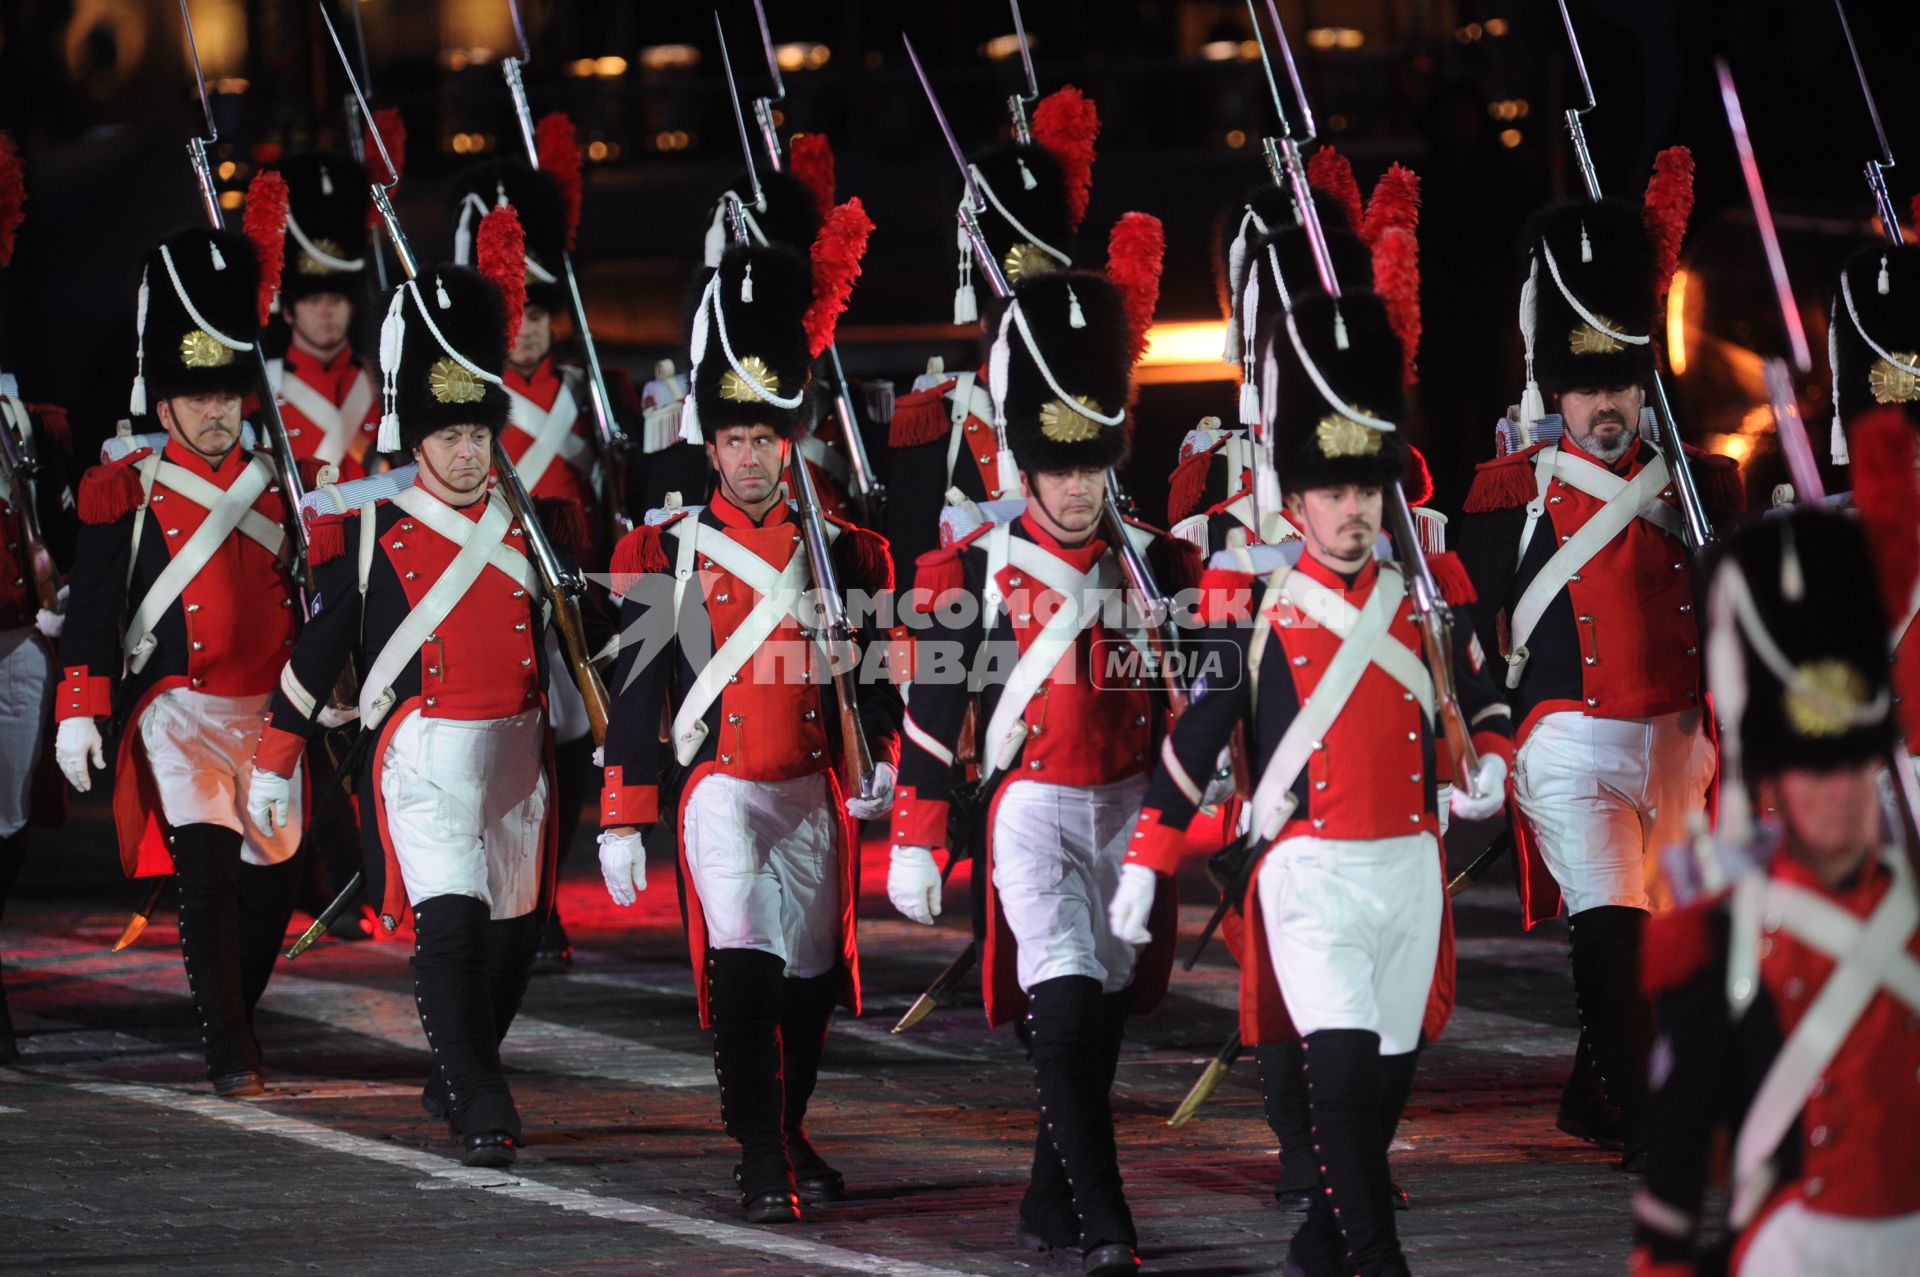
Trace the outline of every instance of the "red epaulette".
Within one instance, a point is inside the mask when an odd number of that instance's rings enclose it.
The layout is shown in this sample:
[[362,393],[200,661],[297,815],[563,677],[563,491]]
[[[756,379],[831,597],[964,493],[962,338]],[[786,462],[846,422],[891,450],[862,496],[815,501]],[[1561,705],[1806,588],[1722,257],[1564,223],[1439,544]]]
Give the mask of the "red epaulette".
[[1642,945],[1641,984],[1648,997],[1656,998],[1681,987],[1709,968],[1713,960],[1711,917],[1725,896],[1720,896],[1654,915],[1648,920]]
[[592,534],[585,511],[579,501],[571,497],[540,497],[534,499],[535,514],[548,537],[556,546],[566,549],[577,555],[584,553],[592,546]]
[[93,466],[83,475],[77,497],[77,513],[82,522],[96,526],[111,525],[140,508],[144,499],[143,487],[137,471],[138,464],[153,453],[151,448],[142,448],[116,461]]
[[915,586],[912,602],[921,613],[932,615],[948,592],[965,589],[964,551],[995,525],[984,523],[965,536],[948,544],[922,554],[916,560]]
[[27,404],[26,408],[39,430],[51,438],[62,454],[72,454],[71,428],[67,410],[62,406],[50,404]]
[[663,532],[687,515],[683,511],[672,515],[659,524],[643,524],[625,535],[616,546],[611,557],[610,570],[613,593],[624,596],[638,577],[648,573],[667,572],[670,567],[663,545]]
[[826,519],[841,530],[834,543],[834,558],[842,573],[841,585],[843,589],[858,589],[874,595],[894,587],[894,576],[889,544],[885,537],[835,515],[827,514]]
[[349,519],[359,519],[358,511],[320,515],[308,519],[308,557],[310,566],[317,567],[343,556],[346,551],[345,529]]
[[1442,553],[1427,554],[1426,559],[1444,601],[1455,607],[1467,606],[1477,601],[1477,592],[1463,562],[1456,553]]
[[1197,619],[1204,624],[1227,623],[1246,623],[1258,601],[1255,592],[1260,580],[1257,574],[1237,569],[1208,566],[1199,578],[1200,603],[1195,610]]
[[1745,481],[1738,464],[1733,458],[1684,444],[1687,457],[1696,471],[1701,502],[1709,513],[1717,515],[1744,514],[1747,504]]
[[951,427],[951,414],[945,396],[956,387],[957,381],[950,379],[938,385],[897,397],[889,430],[889,444],[893,447],[910,447],[929,443],[944,437]]
[[1537,489],[1532,459],[1548,443],[1540,442],[1520,451],[1480,463],[1462,508],[1464,513],[1473,514],[1523,507],[1535,498]]
[[1206,449],[1180,461],[1170,477],[1170,486],[1167,509],[1169,522],[1178,522],[1190,515],[1204,499],[1206,484],[1214,456],[1227,441],[1223,438]]

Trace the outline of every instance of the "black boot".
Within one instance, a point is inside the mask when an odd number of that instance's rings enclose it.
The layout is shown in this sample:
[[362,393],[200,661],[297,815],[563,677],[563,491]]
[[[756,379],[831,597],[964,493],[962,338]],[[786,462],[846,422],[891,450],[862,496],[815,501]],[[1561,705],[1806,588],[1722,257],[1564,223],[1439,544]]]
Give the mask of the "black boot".
[[[557,813],[557,858],[562,867],[579,832],[582,811],[591,791],[597,787],[600,773],[592,764],[593,741],[590,735],[575,741],[555,745],[555,801]],[[572,946],[556,904],[539,936],[531,967],[532,975],[560,974],[572,969]]]
[[1583,1028],[1576,1047],[1576,1056],[1568,1078],[1564,1085],[1556,1118],[1556,1128],[1575,1138],[1611,1151],[1624,1151],[1623,1117],[1619,1108],[1609,1101],[1593,1066],[1591,1044],[1588,1032]]
[[[515,919],[489,921],[486,925],[487,964],[487,982],[497,1044],[503,1042],[520,1007],[528,984],[532,950],[539,933],[537,916],[531,913]],[[447,1119],[449,1108],[444,1077],[436,1063],[431,1066],[421,1097],[422,1108],[434,1119]]]
[[[24,863],[26,834],[22,831],[0,838],[0,918],[4,917],[7,902]],[[6,1002],[4,979],[0,977],[0,1064],[19,1057],[19,1051],[15,1033]]]
[[784,978],[781,1023],[784,1083],[784,1131],[797,1189],[803,1203],[838,1201],[845,1193],[844,1177],[825,1160],[809,1141],[804,1122],[816,1083],[830,1022],[843,976],[838,970],[808,979]]
[[245,994],[243,936],[238,899],[241,834],[216,825],[193,824],[170,829],[168,839],[175,868],[181,945],[191,996],[202,1023],[208,1075],[219,1095],[262,1094],[261,1054],[253,1032]]
[[1124,1010],[1103,997],[1099,983],[1090,977],[1070,976],[1043,981],[1029,990],[1030,1039],[1043,1127],[1069,1183],[1088,1272],[1126,1272],[1138,1264],[1133,1252],[1138,1240],[1122,1188],[1110,1100],[1111,1078],[1118,1050],[1118,1026],[1124,1023]]
[[1623,1170],[1645,1170],[1646,1067],[1653,1034],[1652,1008],[1639,983],[1640,946],[1648,914],[1643,910],[1619,906],[1602,906],[1580,912],[1569,920],[1570,945],[1578,1010],[1588,1044],[1593,1074],[1605,1103],[1619,1111]]
[[298,856],[275,865],[261,866],[240,862],[236,882],[240,929],[240,954],[242,991],[249,1018],[267,986],[286,939],[287,930],[305,874],[304,856]]
[[[1386,1151],[1392,1135],[1382,1118],[1389,1099],[1384,1097],[1378,1035],[1370,1031],[1335,1029],[1312,1032],[1304,1040],[1304,1055],[1314,1147],[1321,1174],[1320,1191],[1345,1242],[1347,1270],[1369,1277],[1405,1274],[1408,1270],[1398,1242]],[[1303,1233],[1315,1227],[1316,1206]]]
[[488,965],[488,905],[469,896],[442,895],[415,904],[416,949],[413,958],[416,1000],[437,1073],[444,1083],[447,1121],[466,1147],[466,1165],[503,1166],[513,1163],[522,1126],[501,1066]]
[[1047,1119],[1043,1111],[1040,1117],[1029,1183],[1020,1203],[1016,1236],[1023,1248],[1042,1254],[1056,1254],[1076,1263],[1083,1262],[1084,1253],[1080,1245],[1080,1227],[1067,1177],[1046,1127]]
[[785,1098],[781,1020],[785,962],[777,956],[753,949],[718,949],[708,954],[709,1009],[715,1037],[715,1060],[724,1130],[742,1146],[742,1158],[734,1172],[748,1220],[757,1223],[799,1222],[798,1198],[784,1131]]
[[1301,1044],[1295,1040],[1282,1044],[1256,1047],[1254,1052],[1262,1093],[1266,1121],[1279,1143],[1279,1178],[1272,1195],[1278,1204],[1289,1209],[1307,1208],[1318,1178],[1311,1147],[1311,1134]]

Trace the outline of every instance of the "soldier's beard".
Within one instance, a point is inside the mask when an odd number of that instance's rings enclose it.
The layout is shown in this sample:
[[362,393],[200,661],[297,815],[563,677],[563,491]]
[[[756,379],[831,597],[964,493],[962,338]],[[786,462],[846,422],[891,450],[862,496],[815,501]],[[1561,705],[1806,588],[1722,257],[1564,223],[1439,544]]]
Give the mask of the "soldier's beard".
[[[1581,448],[1600,461],[1609,464],[1621,458],[1632,445],[1634,438],[1633,432],[1627,428],[1624,416],[1609,411],[1597,415],[1587,424],[1587,434],[1575,437]],[[1618,432],[1605,439],[1600,436],[1599,427],[1610,423],[1619,427]]]

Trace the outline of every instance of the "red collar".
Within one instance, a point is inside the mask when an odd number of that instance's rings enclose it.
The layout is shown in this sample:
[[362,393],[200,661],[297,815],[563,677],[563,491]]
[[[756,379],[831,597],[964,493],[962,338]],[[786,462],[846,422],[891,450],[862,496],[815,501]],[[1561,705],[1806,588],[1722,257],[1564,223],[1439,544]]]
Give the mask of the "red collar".
[[1636,437],[1632,445],[1614,462],[1606,462],[1581,448],[1570,434],[1562,435],[1561,444],[1563,451],[1570,451],[1576,456],[1602,469],[1608,470],[1623,477],[1632,477],[1647,462],[1645,440]]
[[1323,586],[1343,592],[1364,595],[1370,591],[1379,574],[1378,560],[1370,556],[1365,561],[1350,585],[1344,575],[1303,551],[1296,569]]
[[716,491],[709,506],[721,525],[728,528],[745,529],[782,525],[788,522],[788,507],[785,501],[777,501],[758,522],[732,502],[722,493]]
[[516,391],[531,400],[549,402],[558,392],[560,379],[550,354],[541,360],[530,375],[524,375],[509,365],[503,369],[503,380],[508,388]]
[[1856,914],[1864,915],[1870,912],[1882,895],[1890,875],[1877,848],[1863,862],[1851,885],[1837,888],[1828,886],[1808,865],[1783,851],[1772,859],[1771,873],[1774,878],[1803,888],[1844,905]]
[[167,460],[196,475],[223,490],[231,488],[238,478],[248,467],[248,453],[238,442],[221,460],[217,467],[199,452],[188,445],[170,437],[165,456]]
[[463,506],[455,506],[435,493],[422,482],[420,475],[416,474],[413,486],[430,497],[471,521],[477,523],[486,511],[489,503],[487,498],[492,489],[491,476],[486,488],[480,497]]
[[1096,536],[1077,546],[1064,546],[1033,518],[1031,511],[1023,511],[1020,517],[1021,525],[1033,541],[1083,574],[1091,570],[1108,548],[1104,540]]
[[296,344],[290,344],[284,357],[285,368],[306,380],[314,377],[337,376],[349,370],[357,371],[357,365],[351,343],[343,346],[331,360],[323,360],[311,352],[305,351]]

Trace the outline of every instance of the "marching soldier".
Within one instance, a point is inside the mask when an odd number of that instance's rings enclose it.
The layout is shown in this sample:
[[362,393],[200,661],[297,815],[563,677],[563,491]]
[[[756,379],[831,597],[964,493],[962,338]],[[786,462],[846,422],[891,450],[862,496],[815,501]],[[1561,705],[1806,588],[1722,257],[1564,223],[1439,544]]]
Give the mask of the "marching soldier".
[[[829,662],[816,608],[801,607],[810,584],[810,529],[788,501],[780,477],[793,472],[793,438],[804,426],[810,367],[829,342],[871,225],[855,200],[832,211],[809,262],[782,245],[729,247],[707,277],[693,321],[690,413],[704,436],[716,486],[709,505],[659,510],[619,545],[613,564],[615,587],[624,597],[602,803],[601,862],[609,893],[624,906],[648,885],[641,829],[669,821],[677,837],[688,939],[703,1026],[712,1026],[724,1130],[742,1146],[735,1177],[749,1222],[782,1223],[800,1219],[800,1201],[832,1201],[844,1193],[844,1178],[813,1146],[804,1124],[834,1006],[859,1012],[859,969],[854,920],[859,842],[852,822],[883,816],[893,797],[899,709],[891,684],[862,682],[856,716],[822,676]],[[891,586],[884,540],[846,523],[826,523],[838,582],[873,597]],[[870,790],[839,761],[853,732],[864,734],[876,763]]]
[[[1636,1237],[1632,1271],[1645,1277],[1687,1277],[1699,1273],[1824,1275],[1911,1272],[1920,1242],[1920,1194],[1909,1135],[1919,1121],[1920,930],[1916,930],[1914,848],[1882,807],[1883,771],[1896,740],[1882,604],[1865,537],[1855,521],[1820,510],[1798,509],[1753,525],[1729,547],[1709,586],[1709,680],[1724,753],[1720,844],[1707,871],[1732,885],[1652,920],[1646,936],[1644,980],[1655,1001],[1658,1031],[1646,1182],[1635,1198]],[[1702,1218],[1709,1178],[1731,1141],[1731,1193],[1723,1228]],[[1763,817],[1758,839],[1746,835],[1748,794]],[[1913,588],[1911,554],[1895,600],[1900,603]],[[1718,1244],[1703,1252],[1701,1233],[1719,1234]]]
[[[991,390],[1020,474],[1026,510],[1010,522],[987,523],[920,560],[917,581],[929,614],[919,635],[888,881],[889,898],[905,916],[929,925],[942,906],[935,850],[947,847],[954,751],[971,699],[968,674],[997,669],[979,693],[988,922],[981,970],[989,1023],[997,1026],[1024,1016],[1041,1111],[1030,1181],[1019,1208],[1017,1235],[1025,1248],[1078,1255],[1087,1273],[1131,1273],[1137,1266],[1135,1227],[1123,1193],[1109,1096],[1126,1020],[1158,1005],[1171,969],[1174,905],[1170,892],[1155,925],[1158,942],[1143,953],[1109,929],[1106,913],[1166,707],[1138,669],[1112,659],[1146,641],[1137,621],[1117,614],[1123,577],[1102,525],[1109,469],[1125,459],[1132,357],[1141,347],[1153,304],[1089,272],[1046,271],[1023,278],[995,325]],[[1136,550],[1160,560],[1159,578],[1171,590],[1197,577],[1191,547],[1139,525],[1126,524]]]
[[[1406,414],[1399,343],[1378,297],[1350,292],[1336,302],[1319,293],[1297,300],[1288,317],[1262,322],[1263,403],[1270,403],[1289,518],[1302,532],[1298,557],[1271,549],[1281,566],[1269,572],[1214,568],[1202,592],[1214,625],[1205,647],[1208,684],[1177,722],[1145,798],[1110,912],[1115,933],[1134,942],[1162,932],[1148,911],[1167,903],[1185,832],[1221,751],[1244,722],[1252,774],[1251,833],[1262,850],[1244,888],[1248,938],[1242,967],[1241,1032],[1256,1047],[1300,1038],[1320,1188],[1289,1250],[1289,1272],[1406,1273],[1396,1234],[1387,1152],[1408,1095],[1449,924],[1438,838],[1435,675],[1424,659],[1404,569],[1378,555],[1384,488],[1402,479],[1409,455],[1397,427]],[[1480,773],[1448,799],[1456,818],[1483,819],[1504,802],[1509,719],[1460,613],[1451,657],[1460,703],[1481,756]],[[1434,573],[1457,612],[1469,593],[1457,562],[1432,555]]]
[[285,181],[288,202],[283,266],[279,279],[280,313],[290,335],[285,355],[268,361],[268,381],[276,396],[296,460],[313,466],[332,465],[340,478],[349,480],[366,475],[381,414],[376,382],[353,347],[355,325],[368,294],[367,179],[364,169],[345,155],[305,151],[287,157],[275,167]]
[[249,818],[243,801],[261,718],[300,628],[297,592],[288,563],[287,502],[271,456],[242,445],[241,399],[257,382],[257,264],[254,247],[240,235],[192,229],[168,237],[147,256],[141,291],[138,361],[130,408],[136,420],[151,415],[166,435],[84,475],[78,497],[79,533],[61,650],[56,759],[75,790],[91,789],[90,767],[107,766],[102,723],[117,731],[112,802],[122,864],[133,878],[174,873],[179,896],[180,940],[192,998],[203,1023],[208,1076],[219,1096],[263,1094],[261,1054],[251,1015],[269,979],[295,900],[303,772],[291,763],[287,818],[268,828]]
[[[1520,881],[1527,926],[1554,915],[1564,898],[1582,1036],[1556,1122],[1567,1134],[1622,1152],[1624,1169],[1641,1166],[1650,1009],[1634,978],[1646,917],[1670,903],[1654,857],[1702,815],[1716,758],[1703,718],[1695,582],[1666,456],[1641,433],[1656,310],[1674,261],[1656,267],[1654,245],[1639,208],[1609,200],[1551,206],[1535,215],[1526,235],[1531,273],[1520,304],[1531,378],[1525,401],[1538,407],[1551,396],[1564,433],[1481,465],[1464,506],[1461,552],[1479,597],[1471,612],[1482,645],[1505,654],[1503,681],[1515,718],[1517,831],[1525,853]],[[1710,514],[1735,513],[1742,502],[1738,470],[1730,460],[1688,450]],[[1521,439],[1539,430],[1522,410]]]
[[[282,828],[297,789],[292,770],[318,726],[316,714],[350,660],[359,659],[360,780],[370,881],[385,884],[378,907],[389,930],[411,909],[415,927],[415,994],[434,1063],[421,1101],[431,1116],[445,1117],[468,1166],[506,1166],[515,1160],[523,1125],[502,1072],[498,1049],[518,1009],[553,886],[557,830],[547,689],[546,609],[526,530],[490,477],[496,435],[505,428],[510,407],[501,372],[510,316],[502,298],[522,268],[510,259],[497,280],[454,266],[430,271],[396,289],[383,334],[385,397],[379,451],[411,454],[418,471],[400,494],[314,521],[312,545],[322,603],[280,679],[256,756],[248,807],[262,827]],[[585,530],[575,510],[551,523],[552,531]],[[566,552],[581,548],[561,535],[554,540]]]

